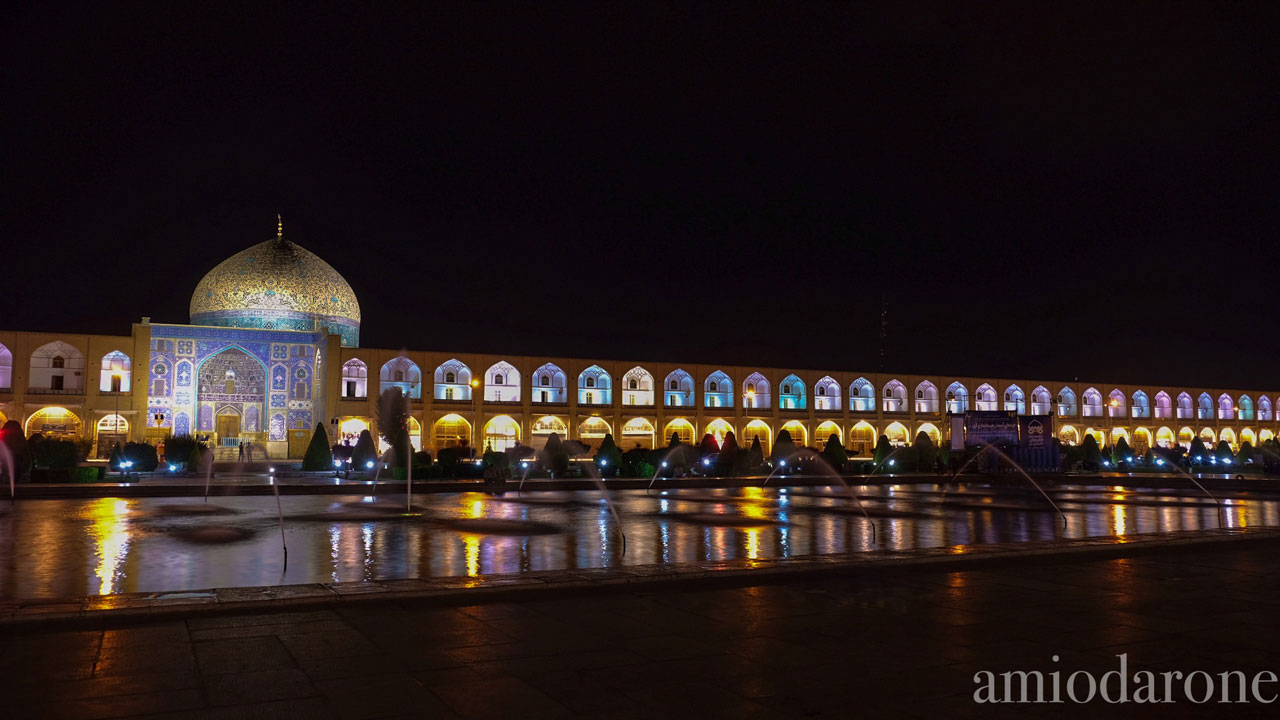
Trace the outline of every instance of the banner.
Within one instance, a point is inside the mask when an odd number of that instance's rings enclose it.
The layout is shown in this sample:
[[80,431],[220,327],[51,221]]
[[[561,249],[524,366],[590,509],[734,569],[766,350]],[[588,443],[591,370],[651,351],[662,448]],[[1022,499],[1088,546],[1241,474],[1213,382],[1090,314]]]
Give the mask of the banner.
[[965,442],[967,446],[978,446],[984,443],[996,444],[1000,442],[1019,443],[1019,427],[1018,418],[1013,411],[967,411],[965,415]]
[[1052,446],[1053,431],[1051,417],[1047,415],[1020,416],[1021,446],[1034,449],[1048,448]]

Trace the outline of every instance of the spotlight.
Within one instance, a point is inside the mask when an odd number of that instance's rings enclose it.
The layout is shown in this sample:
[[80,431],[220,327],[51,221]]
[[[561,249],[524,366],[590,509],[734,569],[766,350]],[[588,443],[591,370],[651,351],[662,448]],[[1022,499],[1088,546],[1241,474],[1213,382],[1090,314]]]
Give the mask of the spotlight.
[[704,460],[703,458],[702,464],[705,466],[710,466],[711,462],[709,458],[705,458]]
[[367,461],[366,464],[366,468],[371,470],[374,466],[374,462],[372,461]]

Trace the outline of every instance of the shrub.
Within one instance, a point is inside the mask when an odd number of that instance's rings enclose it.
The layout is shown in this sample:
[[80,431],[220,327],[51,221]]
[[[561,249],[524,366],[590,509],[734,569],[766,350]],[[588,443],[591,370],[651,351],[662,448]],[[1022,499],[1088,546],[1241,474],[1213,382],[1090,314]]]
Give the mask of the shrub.
[[725,437],[719,454],[716,461],[716,473],[722,475],[732,475],[739,461],[739,455],[742,454],[734,433],[729,431]]
[[606,435],[594,457],[594,461],[602,475],[615,475],[621,470],[622,455],[615,442],[611,433]]
[[1082,460],[1084,468],[1091,471],[1098,471],[1101,467],[1102,455],[1095,436],[1091,434],[1087,434],[1082,445]]
[[771,456],[775,464],[787,459],[796,453],[797,448],[788,430],[782,428],[779,432],[774,444]]
[[875,466],[879,467],[884,465],[894,450],[886,435],[881,434],[875,446],[873,458]]
[[370,431],[366,429],[360,433],[356,444],[352,452],[352,459],[354,469],[361,471],[365,470],[369,462],[377,460],[377,453]]
[[380,434],[393,451],[395,467],[407,467],[410,444],[408,434],[409,411],[407,398],[399,387],[390,387],[383,391],[376,401],[376,409]]
[[553,475],[562,475],[567,472],[569,464],[569,455],[558,434],[553,432],[549,435],[542,451],[539,455],[539,459],[544,469]]
[[911,448],[910,454],[916,471],[921,472],[927,472],[933,467],[936,456],[936,448],[929,435],[919,431]]
[[838,472],[843,472],[848,459],[847,452],[836,434],[832,433],[828,438],[821,454],[824,460],[834,469]]
[[192,468],[191,457],[192,453],[200,443],[190,435],[176,435],[165,440],[166,461],[173,464],[184,464]]
[[125,458],[133,463],[129,470],[133,472],[152,472],[158,467],[158,456],[155,447],[147,443],[130,442],[125,445],[123,451]]
[[79,452],[75,442],[68,440],[50,440],[42,438],[39,442],[32,442],[35,466],[55,470],[63,470],[76,467],[79,461]]
[[304,454],[301,469],[305,471],[320,471],[333,469],[333,456],[330,448],[328,435],[322,424],[317,423],[311,440]]
[[1130,446],[1125,438],[1121,436],[1112,449],[1111,459],[1114,465],[1118,465],[1123,462],[1128,462],[1133,455]]

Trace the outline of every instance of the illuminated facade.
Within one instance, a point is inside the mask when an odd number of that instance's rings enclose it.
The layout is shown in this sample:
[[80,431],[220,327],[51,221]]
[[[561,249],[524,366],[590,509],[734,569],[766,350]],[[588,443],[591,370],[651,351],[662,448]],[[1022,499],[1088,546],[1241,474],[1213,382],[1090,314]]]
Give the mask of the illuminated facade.
[[1066,444],[1080,443],[1088,433],[1109,446],[1123,436],[1136,450],[1193,441],[1259,444],[1279,431],[1274,405],[1280,392],[1059,382],[1018,378],[919,376],[831,371],[392,350],[359,347],[360,308],[352,289],[328,263],[284,238],[278,228],[276,237],[236,254],[213,269],[192,293],[190,325],[137,323],[126,337],[0,331],[0,420],[18,420],[27,432],[89,440],[97,457],[105,456],[116,438],[155,441],[172,434],[194,434],[226,447],[250,440],[278,458],[301,456],[317,421],[338,441],[355,438],[366,427],[377,434],[374,401],[383,388],[398,387],[410,398],[414,446],[434,450],[463,444],[501,449],[520,443],[540,448],[552,432],[595,447],[610,433],[622,448],[664,446],[673,434],[694,444],[707,432],[719,438],[732,431],[744,447],[758,437],[766,451],[783,428],[801,445],[820,446],[833,434],[855,455],[868,455],[880,434],[904,444],[923,431],[938,442],[949,441],[949,415],[972,410],[1008,410],[1023,414],[1054,414],[1055,434]]

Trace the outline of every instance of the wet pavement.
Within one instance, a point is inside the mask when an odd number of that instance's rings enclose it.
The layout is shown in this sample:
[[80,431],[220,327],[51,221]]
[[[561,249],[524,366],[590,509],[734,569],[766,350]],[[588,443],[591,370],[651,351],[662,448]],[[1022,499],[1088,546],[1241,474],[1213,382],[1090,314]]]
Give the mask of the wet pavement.
[[[0,691],[8,718],[116,718],[673,717],[1134,717],[1157,712],[1162,717],[1204,716],[1222,707],[1179,704],[1152,707],[1093,705],[980,706],[972,703],[974,673],[983,670],[1088,670],[1097,675],[1116,667],[1115,654],[1128,653],[1129,670],[1276,671],[1280,600],[1280,540],[1242,540],[1203,547],[1173,546],[1124,558],[1028,557],[973,567],[841,570],[740,587],[688,586],[628,591],[553,593],[527,600],[446,606],[422,601],[366,603],[296,611],[153,620],[96,629],[7,631],[0,639]],[[1271,707],[1232,705],[1232,716],[1262,715]]]

